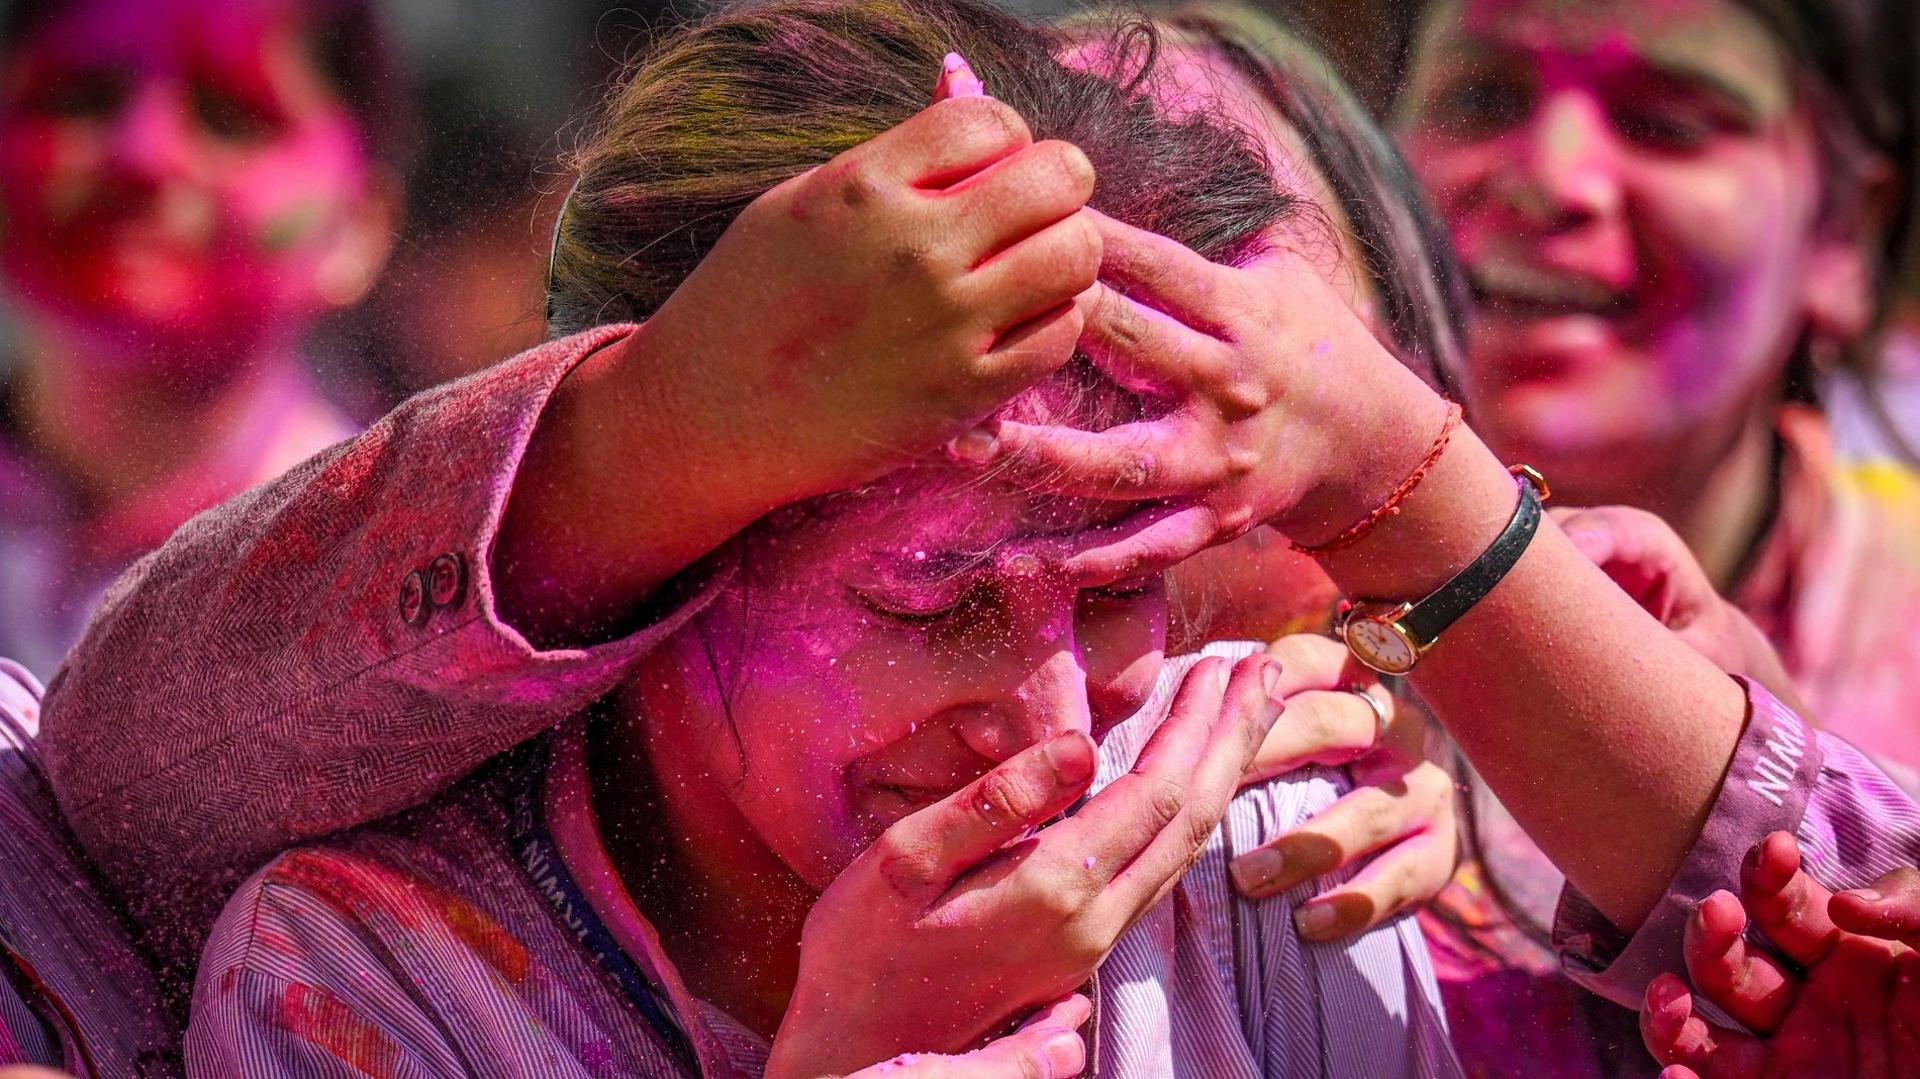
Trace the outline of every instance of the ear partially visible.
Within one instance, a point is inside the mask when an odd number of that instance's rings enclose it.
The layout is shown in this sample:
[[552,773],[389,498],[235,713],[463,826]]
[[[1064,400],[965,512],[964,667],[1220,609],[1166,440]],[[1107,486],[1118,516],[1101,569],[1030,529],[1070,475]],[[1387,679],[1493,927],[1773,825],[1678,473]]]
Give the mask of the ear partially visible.
[[1851,342],[1867,332],[1874,315],[1877,256],[1870,254],[1863,244],[1823,238],[1810,255],[1801,284],[1802,299],[1813,336],[1835,342]]
[[1801,295],[1813,336],[1841,343],[1852,342],[1871,329],[1876,312],[1884,235],[1899,195],[1896,170],[1885,159],[1876,157],[1862,165],[1849,193],[1829,209],[1802,276]]

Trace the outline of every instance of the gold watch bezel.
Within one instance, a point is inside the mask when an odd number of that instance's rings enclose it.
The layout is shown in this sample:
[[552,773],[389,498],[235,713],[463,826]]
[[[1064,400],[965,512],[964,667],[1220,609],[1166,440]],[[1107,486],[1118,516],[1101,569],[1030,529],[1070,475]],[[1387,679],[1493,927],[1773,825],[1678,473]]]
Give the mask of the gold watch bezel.
[[[1413,603],[1379,604],[1358,604],[1349,610],[1341,625],[1341,638],[1351,654],[1365,666],[1383,675],[1402,676],[1412,671],[1430,646],[1421,643],[1400,623],[1400,619],[1413,609]],[[1376,652],[1355,645],[1354,626],[1363,622],[1384,626],[1404,645],[1410,658],[1403,666],[1386,663]]]

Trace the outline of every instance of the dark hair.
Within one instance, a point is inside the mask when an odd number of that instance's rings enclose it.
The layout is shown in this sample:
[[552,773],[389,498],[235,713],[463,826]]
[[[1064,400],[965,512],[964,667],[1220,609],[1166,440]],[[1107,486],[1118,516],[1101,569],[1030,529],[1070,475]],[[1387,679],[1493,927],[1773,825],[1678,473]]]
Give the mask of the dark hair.
[[1226,59],[1299,133],[1350,224],[1365,269],[1375,288],[1391,341],[1403,359],[1432,384],[1446,390],[1460,370],[1470,292],[1446,233],[1399,153],[1328,62],[1304,38],[1246,0],[1192,0],[1161,13],[1150,7],[1164,25],[1192,35]]
[[[371,155],[399,170],[409,162],[416,133],[411,87],[391,45],[387,28],[374,0],[302,0],[287,7],[300,21],[315,66],[353,117]],[[75,0],[0,0],[0,57],[9,57],[41,26],[70,7]]]
[[[1861,377],[1870,414],[1891,445],[1910,462],[1920,463],[1920,457],[1886,410],[1878,386],[1881,364],[1879,333],[1893,309],[1898,290],[1912,285],[1920,244],[1915,228],[1914,186],[1920,183],[1920,129],[1920,17],[1912,0],[1738,0],[1770,29],[1799,74],[1799,93],[1818,113],[1815,131],[1822,154],[1826,205],[1830,209],[1860,204],[1872,170],[1882,162],[1894,170],[1890,204],[1884,207],[1874,287],[1875,322],[1867,335],[1842,347],[1843,363]],[[1810,401],[1816,397],[1814,365],[1803,347],[1789,372],[1789,395]]]
[[992,93],[1026,119],[1036,139],[1063,138],[1089,155],[1098,176],[1092,204],[1120,220],[1170,236],[1212,259],[1231,258],[1292,206],[1273,186],[1262,159],[1242,135],[1204,120],[1169,120],[1138,88],[1154,60],[1152,29],[1136,22],[1117,29],[1111,70],[1089,74],[1056,61],[1063,37],[978,0],[775,0],[723,11],[659,43],[612,95],[600,131],[575,158],[578,180],[557,227],[550,296],[550,331],[557,336],[609,321],[643,319],[655,310],[702,259],[737,213],[761,193],[902,122],[926,106],[943,57],[949,50],[964,54]]

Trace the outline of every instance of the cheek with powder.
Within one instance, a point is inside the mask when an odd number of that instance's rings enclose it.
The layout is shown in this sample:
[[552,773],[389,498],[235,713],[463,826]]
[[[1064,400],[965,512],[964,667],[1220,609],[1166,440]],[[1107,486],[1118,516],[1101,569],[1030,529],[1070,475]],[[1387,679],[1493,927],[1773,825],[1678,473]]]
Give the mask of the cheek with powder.
[[1649,298],[1650,314],[1661,319],[1648,342],[1658,353],[1661,380],[1680,422],[1704,422],[1777,380],[1801,327],[1797,282],[1816,226],[1818,188],[1809,145],[1780,133],[1765,141],[1728,150],[1723,160],[1688,168],[1650,169],[1644,184],[1649,256],[1665,286]]
[[[722,599],[701,617],[697,636],[684,632],[673,646],[676,668],[701,672],[681,687],[680,716],[692,724],[687,749],[705,756],[708,771],[766,846],[804,880],[823,888],[874,836],[852,804],[846,779],[849,764],[898,736],[867,721],[869,707],[858,671],[867,665],[848,658],[857,653],[858,627],[821,618],[816,605],[783,604],[749,590],[744,604],[738,595]],[[649,686],[650,705],[661,695]]]

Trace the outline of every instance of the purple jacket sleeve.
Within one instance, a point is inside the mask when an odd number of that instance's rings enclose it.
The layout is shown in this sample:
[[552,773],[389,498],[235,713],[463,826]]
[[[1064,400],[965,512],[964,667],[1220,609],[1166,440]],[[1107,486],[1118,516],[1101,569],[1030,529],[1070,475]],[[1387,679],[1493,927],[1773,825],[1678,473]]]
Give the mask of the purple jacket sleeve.
[[381,817],[436,794],[489,758],[585,707],[618,683],[640,656],[693,612],[699,599],[685,600],[634,635],[582,650],[538,651],[495,614],[488,556],[516,471],[544,405],[563,378],[588,355],[631,332],[616,325],[558,341],[408,401],[361,436],[312,458],[283,477],[194,519],[118,582],[49,690],[42,734],[55,788],[74,830],[167,961],[191,960],[227,894],[266,857],[292,843]]
[[24,735],[39,713],[39,686],[25,670],[0,657],[0,946],[0,1064],[38,1063],[82,1074],[163,1076],[178,1074],[177,1032],[163,1006],[151,971],[128,937],[121,919],[101,900],[42,779],[35,743]]
[[1750,717],[1701,836],[1655,910],[1635,934],[1622,934],[1571,886],[1563,893],[1555,927],[1555,941],[1567,973],[1581,985],[1622,1005],[1638,1009],[1649,981],[1664,971],[1684,975],[1682,944],[1685,923],[1699,902],[1717,889],[1738,891],[1741,863],[1753,845],[1776,830],[1795,833],[1809,874],[1830,889],[1858,888],[1897,866],[1920,864],[1920,807],[1857,750],[1838,738],[1813,730],[1757,683],[1748,682]]

